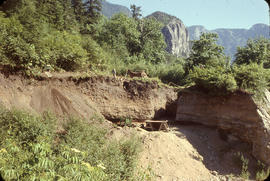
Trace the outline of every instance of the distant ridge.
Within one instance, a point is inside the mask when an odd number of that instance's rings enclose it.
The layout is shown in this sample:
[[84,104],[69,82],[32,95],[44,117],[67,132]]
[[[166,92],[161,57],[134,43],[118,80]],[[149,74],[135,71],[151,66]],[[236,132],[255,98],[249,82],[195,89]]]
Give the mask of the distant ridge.
[[219,37],[218,44],[223,46],[225,49],[225,54],[230,56],[233,57],[236,52],[238,46],[245,46],[248,39],[251,38],[261,37],[270,38],[269,33],[269,26],[265,24],[256,24],[251,27],[252,28],[246,29],[231,29],[221,28],[213,30],[208,30],[204,27],[200,25],[187,27],[189,34],[190,40],[198,40],[201,33],[204,32],[208,32],[217,33]]
[[[211,30],[206,29],[203,25],[196,25],[185,28],[187,31],[186,35],[184,35],[184,31],[182,31],[182,35],[178,38],[179,42],[181,38],[184,38],[182,42],[184,46],[181,47],[186,47],[186,41],[193,40],[197,40],[202,32],[210,32],[217,33],[219,36],[218,44],[224,47],[225,54],[229,56],[233,57],[236,52],[238,46],[245,46],[248,39],[263,36],[261,37],[270,38],[269,33],[269,25],[259,23],[254,25],[248,29],[232,29],[222,28]],[[119,13],[123,13],[131,17],[131,13],[128,7],[120,5],[110,3],[104,0],[102,2],[102,14],[109,18],[115,14]],[[183,25],[185,24],[178,18],[174,16],[160,11],[157,11],[145,17],[149,18],[153,17],[164,25],[164,27],[174,20],[179,22],[177,23]],[[167,44],[171,43],[169,36],[167,36]],[[178,49],[177,51],[179,52],[183,51],[187,52],[187,50],[182,50]],[[164,36],[169,35],[167,32]]]
[[125,14],[130,17],[131,16],[131,12],[130,12],[129,8],[126,7],[121,5],[115,4],[110,3],[105,0],[102,0],[102,14],[107,17],[109,18],[113,16],[114,14],[121,13]]

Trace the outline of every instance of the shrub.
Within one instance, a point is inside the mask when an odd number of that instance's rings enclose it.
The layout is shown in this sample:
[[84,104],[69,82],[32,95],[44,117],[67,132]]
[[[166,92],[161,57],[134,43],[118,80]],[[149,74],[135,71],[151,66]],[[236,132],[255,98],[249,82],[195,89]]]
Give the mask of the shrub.
[[50,114],[45,114],[41,117],[34,116],[24,112],[15,110],[9,111],[2,108],[0,110],[0,146],[0,173],[5,180],[109,180],[130,180],[135,174],[137,156],[139,152],[140,144],[139,140],[135,137],[131,139],[129,138],[119,141],[109,141],[106,137],[106,130],[102,128],[96,123],[90,124],[84,121],[77,119],[68,119],[64,127],[66,132],[62,133],[55,133],[56,129],[54,125],[59,121],[56,117]]
[[247,41],[247,45],[244,47],[238,47],[237,49],[236,58],[234,63],[239,65],[244,64],[252,64],[250,63],[264,64],[266,68],[267,67],[269,68],[270,48],[270,43],[269,39],[262,38],[258,38],[253,40],[251,39],[250,39]]
[[267,179],[270,174],[270,167],[267,168],[262,162],[258,161],[257,165],[256,180],[257,181],[262,181]]
[[68,71],[74,71],[85,66],[87,58],[87,52],[86,50],[82,48],[81,43],[82,45],[82,39],[80,35],[76,34],[72,34],[64,31],[62,32],[54,30],[52,30],[52,32],[41,39],[38,44],[38,53],[39,53],[42,60],[42,61],[55,67],[58,67]]
[[243,89],[251,93],[259,95],[267,88],[268,88],[268,82],[270,79],[270,73],[268,69],[264,69],[262,65],[259,65],[255,63],[250,63],[252,64],[238,66],[234,66],[233,69],[235,75],[235,79],[239,88],[242,89]]
[[173,65],[163,66],[164,67],[158,66],[158,67],[160,70],[158,77],[160,78],[162,82],[167,83],[173,83],[179,85],[184,85],[185,83],[185,76],[184,78],[185,72],[183,66],[180,64],[171,64]]
[[210,94],[219,95],[228,94],[226,93],[232,92],[237,89],[237,85],[233,75],[231,72],[223,67],[217,66],[219,67],[206,67],[204,68],[199,66],[195,66],[193,70],[189,73],[188,77],[191,82],[194,82],[197,87]]

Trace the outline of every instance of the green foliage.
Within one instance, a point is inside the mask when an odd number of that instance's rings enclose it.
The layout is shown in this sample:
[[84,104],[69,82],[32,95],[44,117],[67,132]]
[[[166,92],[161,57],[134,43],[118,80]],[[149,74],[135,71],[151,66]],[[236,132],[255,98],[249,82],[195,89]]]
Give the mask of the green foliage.
[[116,54],[118,54],[121,58],[125,59],[125,57],[129,57],[131,55],[135,54],[136,50],[138,47],[140,42],[139,41],[139,33],[137,30],[137,24],[135,20],[126,16],[126,15],[122,14],[118,14],[114,16],[105,24],[105,28],[103,34],[101,35],[102,41],[109,45],[114,49]]
[[139,27],[140,37],[140,51],[137,53],[142,53],[144,58],[147,62],[151,62],[153,64],[157,64],[166,62],[165,61],[165,49],[166,45],[162,32],[160,31],[162,27],[162,24],[157,21],[153,18],[147,18],[140,21],[138,27]]
[[152,73],[152,77],[157,77],[164,83],[175,85],[183,85],[186,83],[185,76],[185,72],[182,64],[178,63],[179,64],[175,63],[167,65],[165,64],[161,64],[152,68],[151,71],[150,76]]
[[217,45],[218,34],[208,33],[204,33],[200,36],[200,40],[194,40],[192,43],[192,50],[190,55],[188,59],[187,60],[187,68],[191,70],[194,66],[198,66],[199,64],[204,65],[217,66],[221,66],[226,64],[226,59],[228,63],[228,61],[223,52],[224,47]]
[[251,40],[253,39],[249,39],[246,46],[244,47],[238,47],[236,55],[235,54],[236,58],[234,63],[239,65],[246,64],[256,63],[257,64],[264,64],[266,68],[270,68],[270,43],[269,39],[261,38]]
[[131,5],[130,6],[130,7],[132,18],[136,19],[134,20],[139,20],[142,15],[141,12],[142,11],[140,6],[135,6],[137,5],[133,4]]
[[261,163],[263,162],[258,161],[257,165],[256,180],[257,181],[262,181],[267,179],[270,174],[270,167],[266,168],[265,164]]
[[235,79],[239,88],[243,90],[245,90],[251,93],[259,95],[263,93],[264,90],[268,88],[268,83],[270,79],[270,73],[268,69],[264,69],[262,65],[259,65],[255,63],[250,63],[252,64],[238,66],[234,66],[233,68],[235,76]]
[[51,114],[45,114],[41,117],[33,116],[27,113],[15,110],[9,111],[5,109],[1,108],[0,113],[1,138],[0,143],[0,173],[5,180],[109,180],[128,180],[134,178],[136,165],[137,156],[140,149],[140,141],[135,137],[119,141],[110,141],[106,139],[106,131],[94,123],[90,124],[84,121],[76,119],[68,119],[64,126],[65,132],[57,131],[55,126],[58,119]]
[[141,12],[141,7],[138,7],[134,4],[130,6],[130,9],[132,14],[132,18],[136,19],[134,20],[139,20],[142,15]]
[[92,23],[96,23],[97,20],[100,16],[101,8],[102,10],[101,4],[101,0],[87,0],[84,2],[84,6],[86,9],[86,14],[85,14],[88,20],[87,19],[87,23],[91,24]]
[[53,31],[48,35],[43,37],[40,41],[38,45],[38,50],[37,50],[40,56],[40,58],[44,63],[49,64],[56,67],[61,68],[65,70],[72,71],[76,70],[82,67],[86,64],[88,53],[81,45],[83,41],[81,36],[77,34],[73,34],[66,32]]
[[112,48],[113,54],[115,54],[123,61],[130,64],[135,63],[136,59],[144,60],[151,63],[156,64],[165,61],[164,51],[165,45],[162,33],[160,31],[161,27],[159,23],[152,19],[145,19],[137,21],[123,14],[118,14],[113,16],[110,20],[105,23],[103,32],[101,34],[98,40],[102,45],[107,44]]
[[1,22],[0,29],[0,38],[1,42],[0,51],[0,64],[8,64],[16,68],[16,70],[21,70],[29,75],[41,72],[44,67],[49,64],[56,70],[77,71],[89,67],[94,71],[98,69],[102,71],[108,71],[110,66],[136,64],[139,62],[144,62],[149,65],[165,62],[165,44],[161,31],[160,33],[161,25],[154,20],[146,19],[137,21],[122,14],[115,15],[112,19],[109,20],[99,15],[100,7],[100,0],[82,2],[81,0],[61,0],[57,1],[49,0],[42,0],[38,2],[35,0],[23,0],[15,1],[11,0],[4,3],[1,9],[6,13],[0,12],[0,18]]
[[233,75],[230,70],[220,66],[214,67],[210,67],[202,68],[199,66],[195,66],[191,72],[189,73],[188,78],[193,82],[194,82],[197,87],[201,90],[206,92],[210,94],[219,95],[223,95],[234,91],[237,89],[237,85]]
[[239,152],[238,152],[233,156],[235,156],[234,159],[235,164],[241,168],[241,172],[239,176],[243,178],[244,179],[248,180],[250,176],[250,172],[248,170],[248,166],[249,160],[246,158],[245,158],[243,154]]

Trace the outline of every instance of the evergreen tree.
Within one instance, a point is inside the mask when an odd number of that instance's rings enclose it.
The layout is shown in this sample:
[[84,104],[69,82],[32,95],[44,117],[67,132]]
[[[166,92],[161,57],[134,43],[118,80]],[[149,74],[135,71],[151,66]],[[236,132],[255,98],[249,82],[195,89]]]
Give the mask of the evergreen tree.
[[85,20],[86,8],[85,10],[84,3],[81,1],[83,0],[73,0],[71,1],[72,5],[72,8],[73,6],[75,16],[77,21],[81,24],[84,24]]
[[87,0],[84,4],[84,5],[86,9],[86,14],[85,14],[87,18],[87,23],[89,24],[93,24],[97,22],[99,17],[100,17],[101,13],[100,13],[102,9],[101,0]]
[[130,6],[131,11],[132,15],[132,16],[135,20],[139,20],[142,16],[141,11],[141,7],[139,6],[137,6],[133,4],[133,5]]

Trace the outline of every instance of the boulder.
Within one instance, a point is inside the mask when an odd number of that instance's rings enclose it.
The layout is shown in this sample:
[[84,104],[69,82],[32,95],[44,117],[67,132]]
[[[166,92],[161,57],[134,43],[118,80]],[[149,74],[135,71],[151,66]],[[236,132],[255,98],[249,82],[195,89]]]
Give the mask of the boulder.
[[244,141],[250,143],[252,146],[252,152],[253,156],[269,165],[270,165],[270,97],[270,93],[266,90],[262,100],[257,100],[251,95],[240,91],[226,96],[211,96],[206,94],[193,91],[184,91],[180,93],[178,101],[176,117],[177,121],[198,123],[209,126],[215,126],[220,129],[224,130]]

